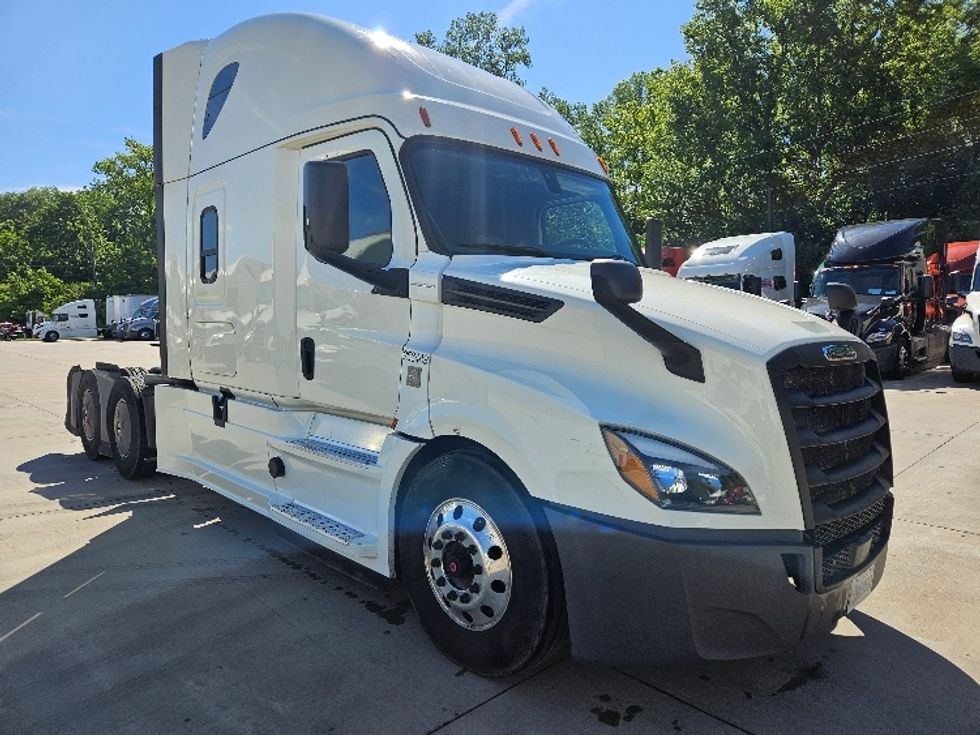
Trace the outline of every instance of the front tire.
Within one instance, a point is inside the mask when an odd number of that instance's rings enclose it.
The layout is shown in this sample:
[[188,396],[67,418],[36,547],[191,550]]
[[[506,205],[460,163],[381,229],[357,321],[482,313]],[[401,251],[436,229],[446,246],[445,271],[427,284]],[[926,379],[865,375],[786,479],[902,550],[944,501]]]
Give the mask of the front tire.
[[468,670],[485,677],[502,677],[544,664],[561,648],[565,638],[564,601],[556,550],[544,520],[526,503],[523,488],[491,456],[474,448],[451,451],[427,463],[412,477],[401,501],[397,545],[400,569],[414,607],[426,634],[447,657]]
[[145,328],[140,330],[138,334],[138,338],[143,341],[150,341],[153,337],[153,330],[151,329]]
[[908,340],[902,339],[899,343],[896,355],[896,362],[892,377],[897,380],[902,380],[911,374],[911,346]]
[[46,332],[43,338],[43,341],[48,342],[56,342],[59,338],[60,334],[56,331],[52,330],[47,332]]

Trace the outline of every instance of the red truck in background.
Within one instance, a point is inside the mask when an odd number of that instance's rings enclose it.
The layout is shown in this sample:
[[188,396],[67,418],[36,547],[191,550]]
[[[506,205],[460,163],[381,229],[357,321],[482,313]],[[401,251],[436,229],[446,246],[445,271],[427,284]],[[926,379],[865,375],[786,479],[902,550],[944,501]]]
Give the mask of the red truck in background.
[[[970,291],[974,265],[980,241],[961,241],[945,243],[946,276],[946,322],[951,323],[965,308],[965,294]],[[929,274],[937,277],[937,290],[942,275],[940,253],[934,253],[928,257],[927,262]]]
[[663,246],[662,252],[661,270],[668,273],[676,278],[680,267],[689,257],[689,252],[687,248],[679,246]]

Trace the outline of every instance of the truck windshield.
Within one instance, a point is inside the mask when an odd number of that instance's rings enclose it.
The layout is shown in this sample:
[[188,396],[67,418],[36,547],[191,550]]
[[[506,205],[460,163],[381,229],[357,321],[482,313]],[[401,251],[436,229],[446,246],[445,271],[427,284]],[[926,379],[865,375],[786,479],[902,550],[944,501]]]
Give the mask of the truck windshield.
[[851,286],[856,294],[876,296],[894,296],[900,293],[900,269],[895,266],[861,266],[853,268],[827,268],[818,273],[814,279],[811,292],[813,297],[822,297],[826,295],[826,284],[831,283],[841,283]]
[[735,290],[741,290],[741,278],[739,274],[721,274],[717,275],[708,275],[691,277],[689,280],[696,281],[732,289]]
[[411,188],[427,234],[434,248],[451,255],[489,254],[528,255],[551,258],[585,260],[615,258],[639,264],[638,250],[624,225],[608,184],[604,180],[540,160],[472,144],[421,138],[406,147],[405,158]]

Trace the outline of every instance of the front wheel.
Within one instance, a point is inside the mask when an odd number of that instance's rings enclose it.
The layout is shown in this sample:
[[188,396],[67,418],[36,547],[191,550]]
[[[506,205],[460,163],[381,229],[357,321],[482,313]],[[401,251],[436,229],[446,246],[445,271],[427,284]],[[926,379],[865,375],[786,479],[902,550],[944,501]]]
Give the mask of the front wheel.
[[907,340],[903,339],[899,341],[896,357],[896,364],[892,376],[894,379],[901,380],[908,376],[911,372],[911,348],[910,344]]
[[426,633],[442,652],[465,669],[486,677],[503,677],[544,663],[561,649],[565,639],[564,601],[556,552],[546,522],[526,504],[521,487],[491,457],[477,450],[456,450],[430,461],[411,480],[402,499],[397,542],[400,567],[410,598]]
[[153,330],[148,328],[144,328],[139,331],[138,336],[140,340],[147,341],[151,340],[153,337]]
[[57,331],[52,330],[47,332],[46,332],[43,338],[43,341],[48,342],[54,342],[58,340],[60,335]]

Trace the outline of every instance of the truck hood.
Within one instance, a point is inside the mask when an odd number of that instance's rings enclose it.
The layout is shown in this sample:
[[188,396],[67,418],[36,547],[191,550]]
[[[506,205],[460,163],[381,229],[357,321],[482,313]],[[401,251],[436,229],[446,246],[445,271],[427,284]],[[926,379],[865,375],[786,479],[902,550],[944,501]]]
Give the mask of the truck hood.
[[[812,341],[815,337],[854,338],[824,320],[770,300],[725,288],[673,278],[664,272],[641,267],[644,294],[642,300],[632,306],[639,312],[686,339],[697,342],[706,336],[715,338],[757,355],[768,355],[794,342]],[[508,257],[504,259],[488,256],[457,257],[450,270],[455,275],[537,292],[563,299],[578,299],[593,302],[590,261],[554,261],[542,264],[541,259]]]

